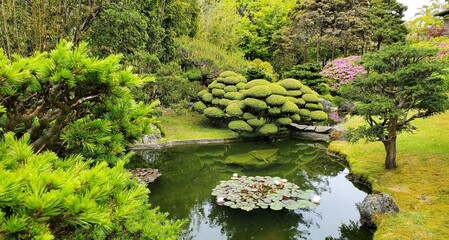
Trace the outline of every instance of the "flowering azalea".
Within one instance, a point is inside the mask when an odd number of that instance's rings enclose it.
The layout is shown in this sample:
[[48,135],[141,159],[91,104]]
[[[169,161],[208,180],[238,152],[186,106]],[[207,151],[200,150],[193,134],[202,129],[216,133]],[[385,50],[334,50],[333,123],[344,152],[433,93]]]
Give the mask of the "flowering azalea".
[[360,65],[355,62],[360,61],[361,57],[359,56],[350,56],[350,57],[335,59],[334,61],[330,62],[325,66],[321,72],[322,74],[330,79],[330,83],[329,84],[332,90],[337,90],[340,86],[348,83],[352,81],[357,75],[362,74],[367,74],[366,70]]

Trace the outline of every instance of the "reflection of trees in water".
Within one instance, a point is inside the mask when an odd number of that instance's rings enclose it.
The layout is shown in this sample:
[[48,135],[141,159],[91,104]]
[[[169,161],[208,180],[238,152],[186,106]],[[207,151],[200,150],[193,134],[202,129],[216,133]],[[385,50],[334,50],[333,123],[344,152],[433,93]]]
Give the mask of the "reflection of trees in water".
[[258,209],[248,212],[237,209],[233,209],[226,207],[212,204],[212,208],[208,216],[207,216],[212,226],[219,226],[222,233],[226,234],[227,238],[231,240],[252,239],[256,239],[260,240],[267,239],[301,239],[306,238],[310,234],[307,229],[313,224],[311,219],[304,219],[302,214],[295,211],[284,210],[278,211]]
[[374,233],[365,227],[361,226],[357,223],[351,220],[349,224],[342,224],[339,228],[340,232],[340,236],[338,238],[330,237],[326,237],[325,240],[350,240],[354,239],[361,240],[372,240],[373,238]]
[[[343,170],[344,166],[327,155],[325,145],[313,143],[300,143],[295,140],[284,140],[269,143],[249,142],[230,144],[185,146],[163,149],[159,152],[149,151],[139,151],[138,155],[143,157],[139,160],[134,158],[130,165],[137,167],[149,167],[161,169],[162,175],[155,183],[150,185],[150,200],[153,206],[160,206],[162,211],[170,213],[171,219],[187,218],[191,220],[189,227],[184,230],[183,239],[193,239],[201,224],[208,220],[210,225],[220,227],[223,234],[226,234],[228,239],[307,239],[309,235],[308,227],[314,224],[311,219],[305,219],[302,214],[304,210],[288,211],[257,210],[248,212],[217,206],[210,194],[212,189],[222,180],[228,180],[234,171],[240,175],[257,176],[279,176],[297,184],[304,190],[310,189],[320,193],[329,190],[328,176],[335,176]],[[224,165],[224,160],[227,156],[242,154],[252,151],[263,150],[276,148],[277,163],[266,168],[256,169],[245,169],[236,165]],[[342,236],[345,229],[356,229],[351,226],[341,226]],[[153,156],[159,158],[154,162],[142,160],[144,158],[153,160]],[[308,213],[320,215],[313,209],[308,209]]]

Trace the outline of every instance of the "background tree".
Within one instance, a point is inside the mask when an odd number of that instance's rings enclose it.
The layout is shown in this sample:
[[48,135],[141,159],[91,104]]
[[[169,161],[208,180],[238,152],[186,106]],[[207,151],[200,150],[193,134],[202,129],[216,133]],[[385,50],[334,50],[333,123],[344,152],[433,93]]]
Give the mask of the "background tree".
[[391,44],[397,42],[404,42],[406,36],[408,32],[404,24],[404,20],[402,20],[404,13],[408,8],[404,5],[400,3],[395,0],[373,0],[369,11],[370,31],[372,35],[372,39],[376,44],[376,48],[378,51],[383,44]]
[[343,96],[357,104],[355,113],[362,116],[368,124],[349,131],[348,136],[351,140],[358,140],[365,137],[369,141],[382,141],[386,152],[385,165],[387,169],[396,169],[396,138],[398,132],[411,131],[415,128],[410,124],[414,119],[426,117],[443,112],[449,108],[449,102],[447,94],[448,85],[439,74],[443,67],[434,57],[436,53],[435,49],[418,48],[396,44],[382,48],[379,52],[367,54],[363,57],[365,67],[368,72],[368,76],[356,78],[353,82],[342,89]]

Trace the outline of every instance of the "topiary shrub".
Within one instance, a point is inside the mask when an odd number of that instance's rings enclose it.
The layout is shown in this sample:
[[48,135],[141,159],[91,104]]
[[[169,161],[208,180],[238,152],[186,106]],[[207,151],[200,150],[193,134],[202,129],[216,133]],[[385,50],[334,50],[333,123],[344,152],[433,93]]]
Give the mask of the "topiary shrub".
[[224,117],[224,113],[220,108],[214,107],[208,107],[202,112],[204,113],[206,117],[210,118],[214,118],[215,119]]
[[238,103],[231,103],[226,107],[225,112],[231,116],[232,117],[238,117],[243,115],[243,112],[240,107]]
[[198,93],[197,95],[200,99],[204,94],[209,93],[207,89],[205,89],[203,90],[199,92]]
[[277,95],[272,95],[268,97],[267,96],[266,101],[265,99],[266,103],[272,106],[282,106],[287,100],[287,98],[283,96]]
[[247,83],[246,84],[245,88],[248,89],[252,88],[256,86],[263,85],[269,85],[270,83],[269,81],[262,79],[254,79],[256,80],[252,80]]
[[243,119],[246,120],[253,119],[257,117],[252,114],[248,112],[245,112],[243,115]]
[[301,120],[301,118],[299,114],[295,114],[290,117],[291,118],[293,122],[300,122]]
[[227,85],[224,89],[225,92],[227,93],[232,92],[236,92],[238,91],[237,87],[233,85],[229,85],[228,87]]
[[233,101],[228,99],[223,98],[221,99],[219,99],[218,104],[219,105],[225,108]]
[[260,86],[256,86],[249,89],[245,92],[245,96],[249,97],[262,98],[266,97],[272,94],[272,92],[270,88],[270,86],[266,85],[258,85]]
[[237,76],[222,78],[221,77],[217,78],[217,81],[221,83],[223,83],[227,85],[235,85],[239,83],[246,83],[247,81],[245,77],[239,75]]
[[223,97],[227,99],[234,100],[240,100],[244,98],[244,95],[242,93],[236,92],[229,92],[225,93]]
[[307,102],[308,103],[319,103],[320,101],[319,97],[315,94],[304,94],[301,98]]
[[262,135],[267,135],[274,134],[278,132],[278,127],[274,124],[267,124],[263,126],[259,129],[259,133],[264,134]]
[[323,110],[323,105],[320,103],[314,104],[316,103],[308,103],[304,106],[308,109],[313,110]]
[[223,89],[227,86],[225,84],[217,82],[218,81],[214,81],[207,87],[210,89]]
[[315,90],[314,92],[310,87],[304,85],[300,90],[305,94],[316,94]]
[[258,128],[264,125],[265,124],[265,120],[262,118],[256,119],[258,118],[253,118],[255,119],[251,119],[247,120],[247,123],[251,126],[255,128]]
[[238,76],[238,74],[232,71],[223,71],[223,72],[219,74],[219,77],[223,78],[232,77]]
[[212,105],[219,105],[220,99],[221,98],[214,98],[211,102]]
[[286,98],[287,100],[292,102],[298,105],[298,106],[302,106],[306,104],[305,100],[301,99],[303,98],[298,98],[287,96]]
[[303,86],[303,84],[298,80],[291,78],[286,78],[288,79],[284,79],[278,82],[279,85],[283,87],[287,90],[300,90]]
[[284,126],[288,125],[292,123],[292,119],[288,117],[282,117],[284,118],[279,118],[277,121],[277,123],[283,126]]
[[199,101],[197,102],[195,102],[192,107],[193,107],[194,110],[200,113],[204,113],[203,112],[207,107],[203,102]]
[[222,89],[215,88],[213,89],[212,90],[212,94],[217,97],[223,97],[226,92]]
[[288,96],[295,97],[300,97],[303,93],[299,90],[289,90],[287,94]]
[[307,119],[308,118],[310,118],[310,115],[311,111],[307,109],[302,108],[301,110],[300,108],[299,115]]
[[247,98],[243,100],[246,107],[248,107],[255,110],[264,110],[268,108],[266,102],[258,99],[252,98]]
[[328,119],[328,115],[325,112],[321,111],[312,111],[310,114],[310,118],[315,121],[324,121]]
[[249,132],[253,131],[253,129],[249,124],[242,120],[234,120],[236,121],[231,121],[228,125],[229,129],[234,130],[232,131],[243,132]]
[[281,112],[284,113],[290,113],[294,114],[299,113],[300,110],[297,105],[289,101],[287,101],[282,105],[281,110]]
[[202,101],[208,103],[212,102],[212,101],[214,98],[213,94],[208,92],[209,93],[206,93],[201,97]]
[[273,107],[275,108],[269,108],[268,110],[268,114],[272,116],[275,116],[281,114],[281,109],[277,107]]
[[246,89],[246,83],[240,82],[242,83],[238,83],[236,86],[238,90],[242,90]]
[[288,91],[283,87],[277,83],[271,83],[270,86],[271,91],[272,89],[272,94],[281,95],[285,96],[288,95]]

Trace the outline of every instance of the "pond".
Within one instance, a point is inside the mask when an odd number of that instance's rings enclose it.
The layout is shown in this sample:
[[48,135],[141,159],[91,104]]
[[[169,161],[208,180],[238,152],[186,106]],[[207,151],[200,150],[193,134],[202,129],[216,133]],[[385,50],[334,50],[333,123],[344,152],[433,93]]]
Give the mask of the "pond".
[[[183,231],[181,239],[194,239],[198,240],[241,239],[273,240],[294,239],[373,239],[373,233],[359,224],[359,214],[355,204],[361,202],[366,195],[367,190],[353,184],[344,177],[350,172],[340,161],[325,154],[327,145],[316,142],[308,142],[292,139],[279,139],[268,141],[246,142],[212,145],[198,145],[180,146],[158,150],[136,151],[137,156],[129,167],[150,167],[160,169],[163,175],[150,185],[150,201],[153,207],[159,206],[161,211],[170,213],[169,218],[176,219],[189,219],[189,223]],[[321,205],[305,209],[275,211],[259,209],[248,212],[217,205],[215,197],[211,196],[211,190],[222,180],[229,180],[234,173],[249,176],[278,176],[296,184],[303,190],[312,190],[321,197]],[[260,165],[240,160],[250,158],[247,156],[259,156],[259,158],[270,159],[267,164]]]

